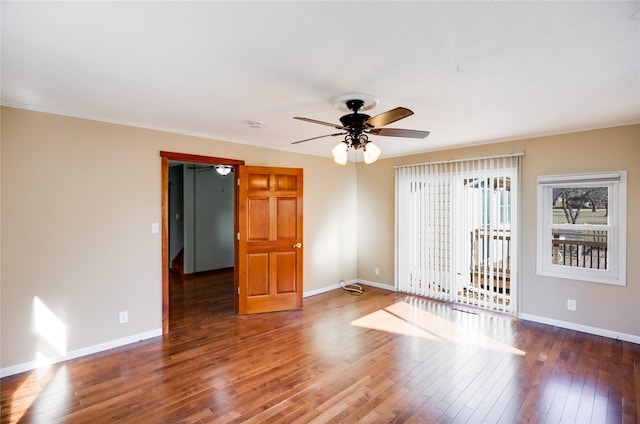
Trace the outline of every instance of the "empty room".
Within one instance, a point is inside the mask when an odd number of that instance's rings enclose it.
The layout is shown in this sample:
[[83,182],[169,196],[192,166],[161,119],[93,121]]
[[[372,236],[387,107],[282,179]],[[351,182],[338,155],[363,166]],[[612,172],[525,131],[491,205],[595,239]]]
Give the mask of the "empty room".
[[0,423],[638,423],[640,417],[640,1],[564,1],[127,2],[1,2],[0,221]]

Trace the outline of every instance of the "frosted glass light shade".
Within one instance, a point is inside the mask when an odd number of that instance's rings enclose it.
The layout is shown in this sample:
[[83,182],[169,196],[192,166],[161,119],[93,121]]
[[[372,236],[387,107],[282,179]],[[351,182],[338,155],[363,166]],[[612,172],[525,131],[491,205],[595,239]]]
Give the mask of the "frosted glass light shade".
[[372,142],[368,142],[364,147],[363,156],[365,164],[370,164],[376,161],[381,154],[380,148]]
[[348,157],[346,153],[344,156],[338,157],[334,157],[334,162],[335,162],[340,165],[346,165]]
[[348,145],[344,142],[340,142],[333,148],[331,152],[334,157],[346,155],[348,149]]
[[232,166],[218,165],[214,167],[216,171],[219,175],[224,176],[228,175],[232,170]]
[[335,162],[341,165],[345,165],[347,162],[348,154],[347,156],[348,146],[345,142],[341,142],[335,146],[332,150],[331,152]]

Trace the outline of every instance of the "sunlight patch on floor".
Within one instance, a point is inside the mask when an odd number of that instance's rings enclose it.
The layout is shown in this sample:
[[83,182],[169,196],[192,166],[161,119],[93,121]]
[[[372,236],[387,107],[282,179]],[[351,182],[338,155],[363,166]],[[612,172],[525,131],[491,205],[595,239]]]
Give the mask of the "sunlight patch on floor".
[[[52,360],[43,353],[39,351],[35,353],[37,367],[11,396],[11,411],[21,411],[17,413],[9,412],[9,423],[16,423],[21,422],[24,413],[29,410],[34,401],[38,398],[49,384],[54,384],[51,379],[55,379],[55,385],[67,384],[66,368],[62,367],[54,374],[50,365]],[[49,308],[38,296],[34,296],[32,305],[33,329],[37,335],[43,339],[59,356],[64,357],[67,353],[67,331],[66,326]]]
[[394,333],[403,335],[412,336],[433,340],[439,340],[440,338],[426,330],[423,329],[409,322],[403,320],[399,318],[385,309],[381,309],[351,322],[351,325]]
[[8,415],[9,422],[11,424],[20,422],[24,414],[38,397],[43,390],[53,377],[53,372],[49,366],[43,369],[37,369],[31,372],[29,376],[12,395],[10,407],[11,410]]
[[523,356],[527,353],[492,338],[477,333],[465,327],[426,311],[420,308],[401,301],[383,309],[379,310],[353,321],[351,325],[399,334],[418,337],[431,340],[447,341],[464,345],[505,352],[517,355]]

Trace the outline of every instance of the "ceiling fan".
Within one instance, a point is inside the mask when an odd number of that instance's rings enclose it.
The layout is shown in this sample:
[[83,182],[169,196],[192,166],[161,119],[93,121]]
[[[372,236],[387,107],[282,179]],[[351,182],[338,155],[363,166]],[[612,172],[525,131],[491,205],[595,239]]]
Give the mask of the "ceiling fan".
[[[369,134],[373,135],[412,138],[424,138],[429,135],[429,131],[391,128],[381,128],[387,125],[412,115],[412,111],[403,107],[393,109],[372,117],[358,111],[370,109],[376,105],[378,101],[366,95],[350,95],[340,97],[334,101],[334,105],[340,109],[353,111],[340,118],[341,125],[316,120],[302,117],[293,117],[299,120],[331,127],[343,131],[297,141],[291,144],[296,144],[325,137],[345,135],[345,139],[331,150],[336,163],[344,165],[347,161],[347,152],[349,148],[362,149],[365,163],[369,164],[374,162],[381,154],[380,148],[368,139]],[[368,99],[368,103],[364,102]]]

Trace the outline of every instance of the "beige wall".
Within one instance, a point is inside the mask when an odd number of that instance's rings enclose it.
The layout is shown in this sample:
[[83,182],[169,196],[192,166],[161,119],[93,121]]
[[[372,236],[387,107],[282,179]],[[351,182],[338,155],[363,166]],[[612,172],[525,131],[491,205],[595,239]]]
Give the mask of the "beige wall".
[[[39,353],[49,357],[56,353],[48,342],[34,330],[33,300],[36,295],[66,327],[67,351],[76,351],[161,329],[161,236],[151,233],[151,223],[161,220],[161,150],[243,160],[249,165],[300,167],[304,169],[304,291],[310,292],[356,278],[356,171],[354,166],[338,167],[329,159],[99,122],[2,107],[1,146],[1,246],[1,368],[13,367],[36,360]],[[129,323],[121,325],[117,322],[120,310],[129,310]]]
[[[640,294],[640,220],[640,125],[635,125],[517,141],[484,145],[381,160],[372,165],[358,168],[358,278],[393,286],[394,242],[394,175],[393,166],[398,165],[524,152],[522,171],[521,197],[523,206],[521,216],[522,232],[521,277],[519,311],[522,315],[563,322],[640,337],[640,309],[638,305]],[[536,276],[536,179],[538,175],[608,171],[613,170],[628,170],[627,286],[623,287],[547,277]],[[577,300],[577,312],[566,311],[566,302],[568,298]],[[380,276],[373,274],[376,267],[380,268]]]

